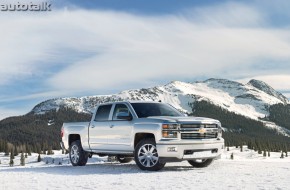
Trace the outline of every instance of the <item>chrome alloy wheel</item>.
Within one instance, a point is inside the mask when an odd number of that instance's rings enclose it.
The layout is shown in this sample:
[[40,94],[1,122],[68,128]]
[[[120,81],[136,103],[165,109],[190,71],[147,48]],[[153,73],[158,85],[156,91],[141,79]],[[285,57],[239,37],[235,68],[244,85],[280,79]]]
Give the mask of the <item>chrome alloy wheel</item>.
[[77,164],[78,163],[80,154],[79,149],[77,145],[73,145],[71,148],[70,154],[71,158],[71,161],[75,164]]
[[156,147],[154,145],[150,144],[145,144],[139,149],[138,154],[138,159],[140,162],[144,167],[152,167],[156,165],[159,159],[159,158]]

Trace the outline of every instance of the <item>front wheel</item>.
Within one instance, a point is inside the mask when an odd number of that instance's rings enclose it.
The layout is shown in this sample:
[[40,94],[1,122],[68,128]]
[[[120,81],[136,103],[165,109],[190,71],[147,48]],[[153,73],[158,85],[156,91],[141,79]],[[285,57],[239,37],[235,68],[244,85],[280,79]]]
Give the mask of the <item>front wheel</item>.
[[206,167],[212,163],[213,159],[198,159],[196,160],[188,160],[189,164],[191,164],[193,167],[200,168]]
[[155,140],[153,139],[142,139],[137,145],[135,149],[134,155],[135,161],[138,166],[141,170],[156,171],[160,170],[161,169],[165,166],[165,163],[161,163],[160,160],[157,150]]
[[79,140],[72,142],[69,149],[69,154],[70,160],[73,166],[82,166],[86,165],[89,155],[88,153],[84,151]]

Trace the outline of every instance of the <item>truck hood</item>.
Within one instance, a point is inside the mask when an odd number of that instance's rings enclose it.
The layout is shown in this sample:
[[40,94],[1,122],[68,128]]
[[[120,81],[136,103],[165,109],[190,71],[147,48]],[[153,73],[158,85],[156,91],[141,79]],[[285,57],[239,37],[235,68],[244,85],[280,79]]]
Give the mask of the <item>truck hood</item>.
[[219,124],[221,123],[217,120],[209,118],[201,117],[180,117],[164,116],[151,116],[153,117],[149,117],[147,118],[155,119],[159,119],[169,121],[181,123],[214,123]]

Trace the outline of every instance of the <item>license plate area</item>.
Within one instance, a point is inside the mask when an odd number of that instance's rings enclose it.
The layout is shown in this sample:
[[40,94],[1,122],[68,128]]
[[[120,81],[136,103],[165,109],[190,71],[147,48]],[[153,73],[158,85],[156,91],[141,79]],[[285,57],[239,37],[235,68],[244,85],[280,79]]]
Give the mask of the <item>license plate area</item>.
[[185,160],[187,158],[205,158],[218,156],[217,155],[218,150],[217,149],[213,149],[211,150],[185,150],[184,152],[184,156]]

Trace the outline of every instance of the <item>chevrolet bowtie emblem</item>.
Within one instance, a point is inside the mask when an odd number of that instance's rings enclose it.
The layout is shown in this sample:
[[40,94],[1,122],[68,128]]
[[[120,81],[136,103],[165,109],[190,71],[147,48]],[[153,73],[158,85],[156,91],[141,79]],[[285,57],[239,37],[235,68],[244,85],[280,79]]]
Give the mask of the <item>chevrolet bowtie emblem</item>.
[[206,133],[206,129],[205,128],[201,128],[197,131],[202,134]]

